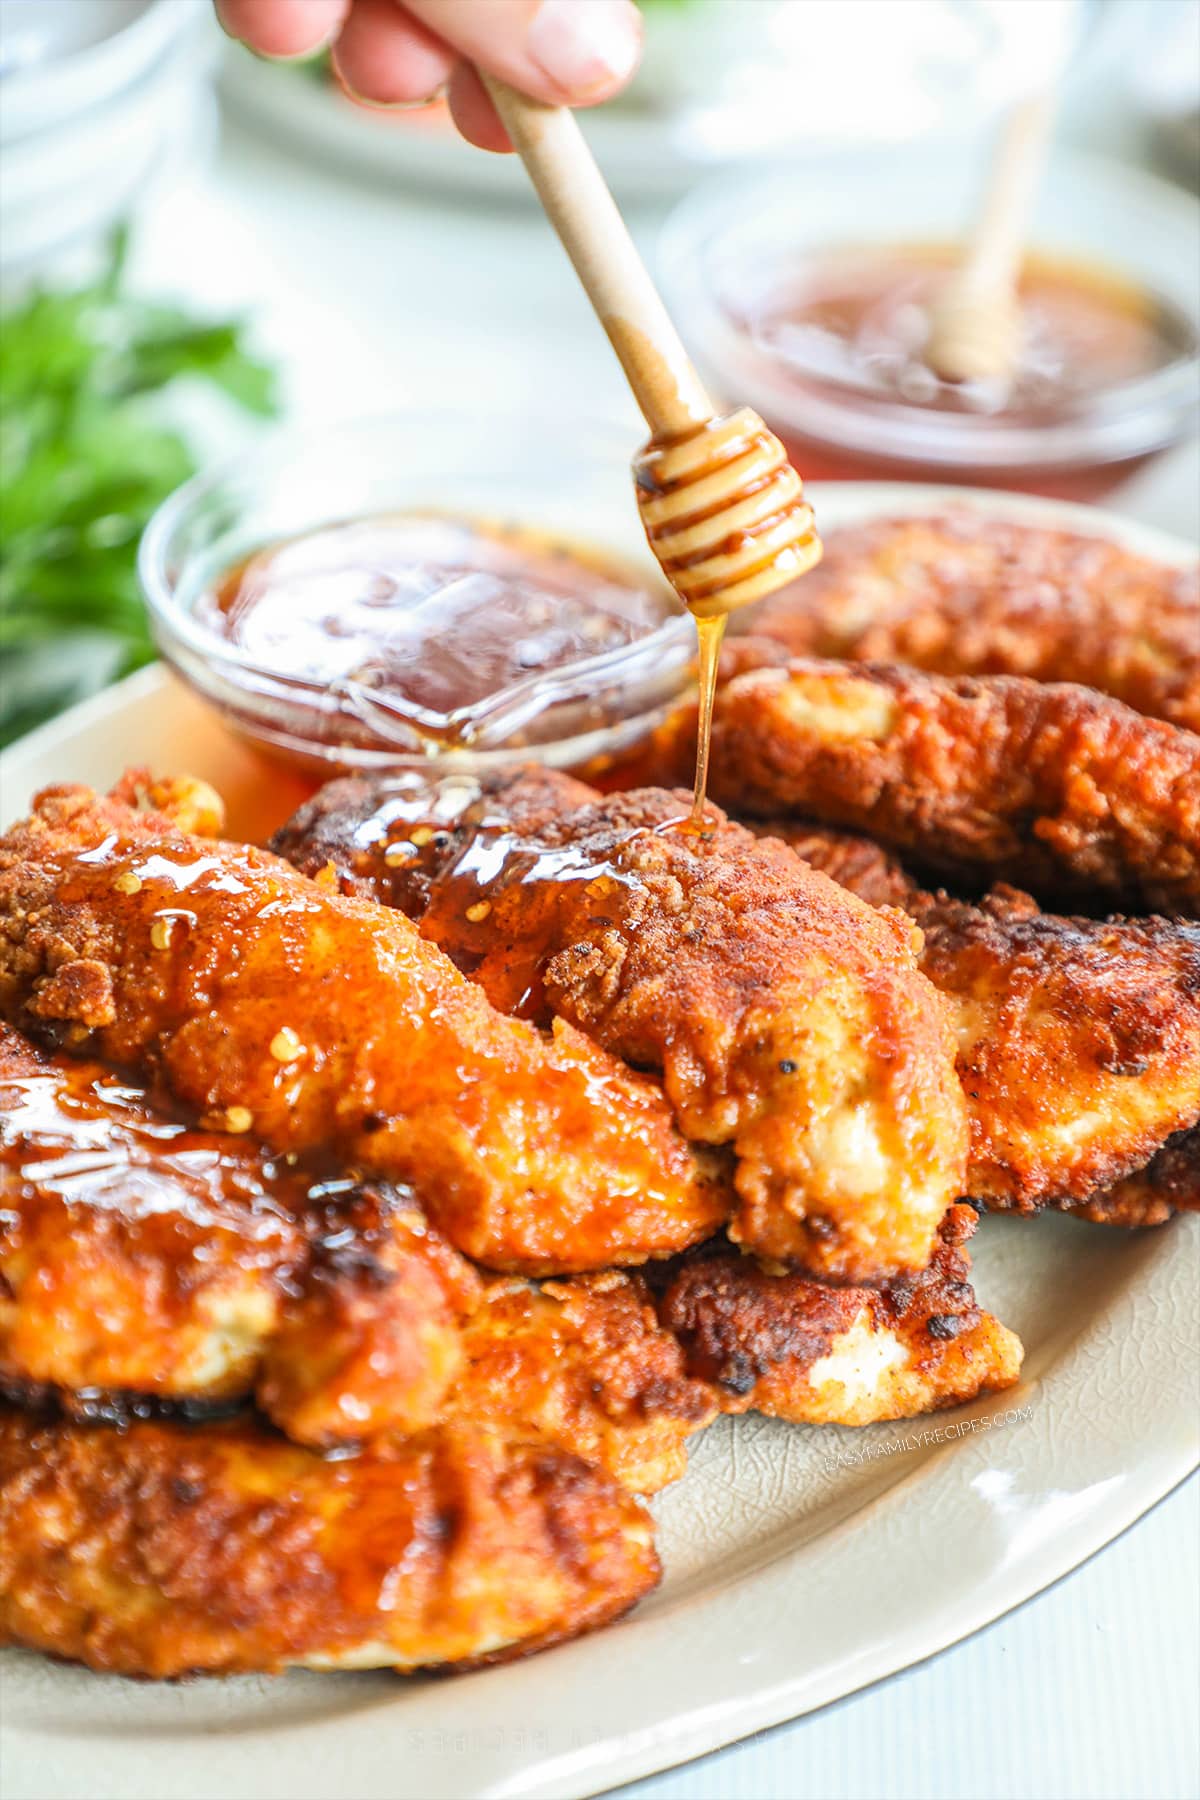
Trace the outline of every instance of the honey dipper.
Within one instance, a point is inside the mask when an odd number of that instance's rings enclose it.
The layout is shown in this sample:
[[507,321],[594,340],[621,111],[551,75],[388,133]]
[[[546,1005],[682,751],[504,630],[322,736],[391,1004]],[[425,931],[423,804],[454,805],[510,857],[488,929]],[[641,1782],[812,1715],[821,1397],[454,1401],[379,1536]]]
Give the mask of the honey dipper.
[[571,111],[532,100],[489,75],[482,76],[514,146],[612,344],[652,436],[633,462],[641,518],[651,547],[667,579],[698,621],[723,618],[731,611],[778,589],[814,565],[821,553],[811,510],[780,442],[753,410],[745,407],[719,418],[683,347]]
[[998,141],[969,250],[931,310],[924,360],[933,373],[950,382],[1003,378],[1012,375],[1020,356],[1022,331],[1017,289],[1028,217],[1044,159],[1055,102],[1049,89],[1015,106]]

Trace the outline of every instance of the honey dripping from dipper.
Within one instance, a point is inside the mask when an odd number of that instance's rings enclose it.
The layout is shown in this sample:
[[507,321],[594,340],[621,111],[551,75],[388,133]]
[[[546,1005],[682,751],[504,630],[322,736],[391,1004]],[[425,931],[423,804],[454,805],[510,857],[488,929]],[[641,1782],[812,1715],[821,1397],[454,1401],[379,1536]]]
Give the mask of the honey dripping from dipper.
[[786,585],[815,565],[822,551],[798,473],[789,465],[784,447],[753,410],[746,407],[677,438],[652,440],[634,463],[641,521],[661,569],[696,620],[699,642],[699,720],[694,798],[688,825],[693,831],[703,825],[711,727],[722,638],[729,613]]

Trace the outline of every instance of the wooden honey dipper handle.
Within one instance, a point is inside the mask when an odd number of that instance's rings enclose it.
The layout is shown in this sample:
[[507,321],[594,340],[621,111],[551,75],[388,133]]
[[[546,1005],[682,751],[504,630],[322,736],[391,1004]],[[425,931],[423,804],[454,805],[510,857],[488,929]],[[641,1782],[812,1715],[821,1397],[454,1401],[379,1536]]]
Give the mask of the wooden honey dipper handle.
[[713,418],[713,406],[676,332],[573,114],[565,107],[546,106],[480,70],[486,88],[619,359],[636,400],[654,437],[669,439],[686,435]]
[[968,258],[962,272],[964,279],[981,288],[1003,287],[1012,290],[1019,276],[1029,216],[1042,168],[1053,112],[1053,97],[1043,91],[1015,108],[1002,135]]
[[925,359],[931,369],[948,381],[1011,375],[1021,351],[1017,288],[1030,212],[1045,156],[1055,105],[1053,92],[1044,90],[1014,108],[999,140],[968,252],[932,312]]
[[747,407],[718,420],[571,112],[535,101],[481,71],[482,78],[616,353],[652,435],[633,463],[639,509],[651,548],[676,592],[698,619],[717,618],[780,587],[811,566],[821,555],[812,515],[781,443]]

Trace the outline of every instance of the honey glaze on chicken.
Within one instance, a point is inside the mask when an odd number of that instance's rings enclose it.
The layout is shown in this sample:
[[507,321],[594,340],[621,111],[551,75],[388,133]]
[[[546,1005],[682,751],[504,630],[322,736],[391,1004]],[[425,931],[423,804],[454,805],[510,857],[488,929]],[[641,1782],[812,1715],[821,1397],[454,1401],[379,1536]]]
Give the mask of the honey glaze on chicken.
[[[687,796],[656,788],[607,797],[558,772],[529,767],[487,779],[477,798],[441,831],[410,823],[417,792],[406,784],[402,819],[380,824],[392,802],[389,782],[346,781],[326,787],[276,836],[275,849],[332,888],[404,909],[501,1012],[572,1027],[631,1067],[656,1074],[684,1139],[735,1152],[735,1240],[825,1280],[876,1282],[927,1264],[939,1222],[965,1175],[966,1117],[945,1005],[916,967],[916,933],[896,915],[876,914],[778,845],[769,845],[712,809],[701,833],[680,832]],[[428,819],[441,809],[435,780],[424,801]]]
[[[560,1021],[546,1035],[493,1009],[484,993],[397,914],[321,887],[261,849],[188,837],[170,819],[66,786],[39,795],[33,814],[0,840],[0,1010],[18,1027],[112,1062],[139,1065],[207,1126],[254,1132],[277,1153],[322,1151],[382,1180],[408,1183],[458,1250],[504,1272],[561,1273],[674,1254],[722,1224],[729,1206],[722,1170],[681,1138],[661,1089]],[[296,1035],[296,1053],[281,1063],[270,1048],[284,1026]]]
[[[10,1154],[0,1166],[0,1382],[21,1409],[0,1411],[0,1631],[16,1642],[126,1673],[460,1665],[540,1647],[618,1616],[657,1580],[651,1521],[636,1499],[683,1474],[689,1438],[724,1411],[851,1426],[951,1405],[1015,1381],[1021,1346],[974,1301],[965,1246],[975,1214],[946,1204],[960,1184],[966,1126],[940,1003],[915,966],[915,937],[776,846],[714,817],[698,838],[675,830],[683,796],[659,791],[607,801],[571,779],[537,767],[500,784],[335,783],[279,838],[292,863],[218,838],[220,814],[132,777],[107,798],[77,786],[46,790],[0,844],[0,1099],[8,1082]],[[814,1148],[803,1095],[824,1085],[836,1121],[859,1101],[891,1164],[882,1219],[867,1195],[769,1191],[770,1168]],[[398,887],[420,918],[470,897],[446,948],[481,955],[475,983],[387,902]],[[552,949],[534,1024],[494,1009],[489,991]],[[745,1253],[755,1240],[870,1283],[833,1288]],[[221,1396],[265,1413],[197,1424],[192,1409],[214,1392],[212,1360],[235,1351],[236,1367],[219,1367]],[[845,1050],[880,1039],[887,1052],[846,1095],[832,1091]],[[741,1250],[721,1236],[739,1160]],[[97,1413],[89,1386],[124,1388],[129,1412]],[[308,1157],[331,1158],[328,1178],[303,1189]],[[436,1230],[435,1219],[485,1266],[476,1273]],[[663,1269],[643,1276],[616,1265],[658,1257]],[[230,1331],[229,1295],[253,1303]],[[689,1055],[708,1078],[688,1091]],[[690,1107],[698,1143],[679,1130]]]
[[23,1397],[44,1386],[69,1396],[68,1409],[86,1416],[116,1416],[147,1399],[202,1407],[254,1398],[273,1421],[298,1441],[324,1446],[386,1430],[422,1428],[433,1417],[461,1360],[457,1323],[477,1302],[479,1284],[474,1272],[425,1221],[409,1191],[363,1182],[347,1169],[271,1154],[247,1134],[199,1129],[136,1080],[92,1061],[46,1052],[0,1024],[0,1386]]

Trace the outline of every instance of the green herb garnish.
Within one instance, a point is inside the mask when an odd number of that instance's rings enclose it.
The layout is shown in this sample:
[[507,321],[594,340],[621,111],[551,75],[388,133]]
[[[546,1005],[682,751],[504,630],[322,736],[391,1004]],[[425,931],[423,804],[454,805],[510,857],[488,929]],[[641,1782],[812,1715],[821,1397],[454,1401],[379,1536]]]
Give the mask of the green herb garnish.
[[155,508],[196,469],[190,446],[167,414],[163,392],[182,379],[199,380],[259,415],[274,411],[273,376],[245,350],[237,324],[198,322],[179,308],[137,300],[122,291],[124,242],[121,238],[101,279],[71,293],[35,292],[0,318],[0,743],[7,742],[62,707],[150,660],[154,653],[135,571],[138,541]]

